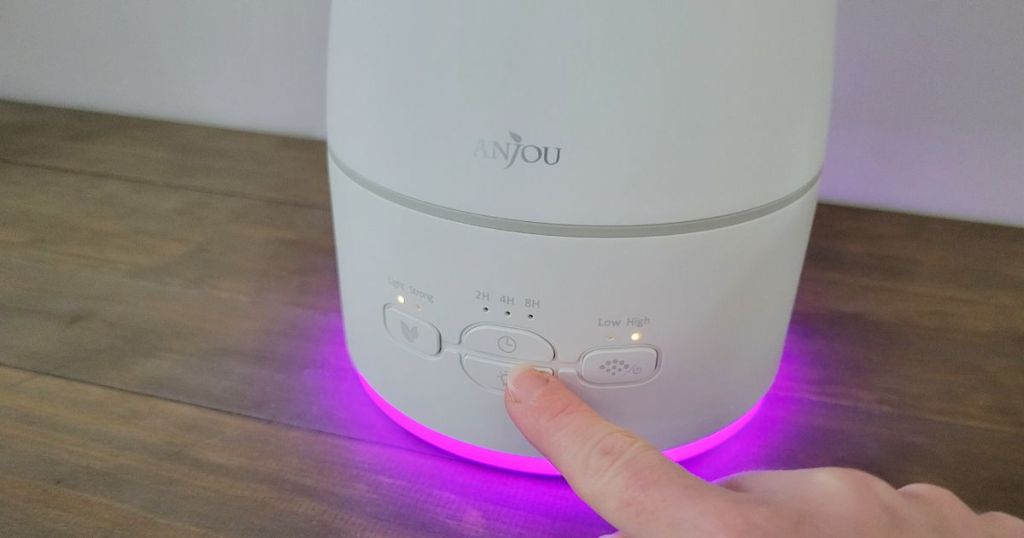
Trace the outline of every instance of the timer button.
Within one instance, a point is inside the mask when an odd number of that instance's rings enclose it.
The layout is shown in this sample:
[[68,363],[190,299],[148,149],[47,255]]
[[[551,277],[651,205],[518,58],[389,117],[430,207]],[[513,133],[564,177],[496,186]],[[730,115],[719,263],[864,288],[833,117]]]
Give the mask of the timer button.
[[500,326],[480,325],[471,328],[464,333],[461,343],[466,347],[476,351],[522,361],[552,361],[555,355],[554,347],[540,336],[524,330]]
[[656,371],[658,364],[658,353],[655,348],[644,346],[631,346],[633,347],[604,348],[591,351],[585,354],[580,364],[580,375],[586,381],[593,384],[607,385],[630,384],[644,381],[652,377]]
[[406,313],[389,304],[385,309],[385,325],[390,335],[400,343],[411,348],[420,353],[432,356],[437,355],[441,348],[441,337],[437,328],[430,324]]
[[[507,383],[508,376],[514,365],[467,355],[463,360],[463,368],[468,376],[475,382],[485,388],[494,391],[503,392]],[[555,373],[552,369],[537,367],[536,370],[552,375]]]

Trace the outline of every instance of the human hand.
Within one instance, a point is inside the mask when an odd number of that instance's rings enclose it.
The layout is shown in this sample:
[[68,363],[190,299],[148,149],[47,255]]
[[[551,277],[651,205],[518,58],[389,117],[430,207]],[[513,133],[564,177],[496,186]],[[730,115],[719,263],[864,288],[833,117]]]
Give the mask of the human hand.
[[634,434],[606,421],[555,378],[524,366],[512,371],[504,401],[509,414],[526,438],[560,470],[575,492],[619,531],[616,536],[643,538],[691,536],[708,537],[835,537],[896,536],[1024,538],[1024,521],[1002,513],[976,514],[949,490],[926,484],[914,484],[895,489],[877,477],[852,469],[828,468],[743,473],[711,484],[697,478],[663,456],[656,448]]

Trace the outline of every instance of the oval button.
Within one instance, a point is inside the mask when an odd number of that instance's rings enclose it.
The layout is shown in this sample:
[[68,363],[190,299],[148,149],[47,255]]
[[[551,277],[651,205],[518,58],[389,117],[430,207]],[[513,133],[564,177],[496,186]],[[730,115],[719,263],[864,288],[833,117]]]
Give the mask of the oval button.
[[583,379],[593,384],[610,385],[639,383],[652,377],[657,370],[658,362],[658,352],[653,348],[645,346],[632,346],[617,348],[601,348],[586,353],[581,362],[580,374]]
[[[487,389],[498,392],[503,392],[507,382],[507,377],[514,365],[467,355],[463,360],[463,367],[468,376],[478,384]],[[554,370],[540,367],[536,367],[533,369],[550,375],[554,375]]]
[[423,354],[431,356],[437,355],[441,349],[441,337],[439,331],[433,325],[401,311],[394,306],[388,305],[385,309],[385,326],[390,335],[397,341]]
[[462,344],[466,347],[476,351],[518,360],[529,361],[550,361],[554,359],[555,352],[553,347],[543,338],[538,335],[524,330],[498,326],[483,325],[473,327],[465,332],[462,339]]

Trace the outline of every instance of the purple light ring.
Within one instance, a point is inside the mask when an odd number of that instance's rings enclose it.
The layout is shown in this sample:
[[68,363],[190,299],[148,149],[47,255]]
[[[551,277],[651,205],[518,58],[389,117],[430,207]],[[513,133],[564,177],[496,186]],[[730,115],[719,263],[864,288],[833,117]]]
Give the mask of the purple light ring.
[[[372,402],[389,418],[404,429],[424,441],[450,453],[478,463],[503,469],[527,473],[554,476],[560,475],[559,471],[547,460],[543,458],[510,454],[477,446],[446,436],[419,423],[404,414],[385,400],[359,375],[359,381]],[[763,401],[763,398],[741,417],[722,429],[708,436],[690,443],[664,451],[665,456],[674,461],[679,462],[690,458],[707,451],[723,443],[744,427],[758,411]]]

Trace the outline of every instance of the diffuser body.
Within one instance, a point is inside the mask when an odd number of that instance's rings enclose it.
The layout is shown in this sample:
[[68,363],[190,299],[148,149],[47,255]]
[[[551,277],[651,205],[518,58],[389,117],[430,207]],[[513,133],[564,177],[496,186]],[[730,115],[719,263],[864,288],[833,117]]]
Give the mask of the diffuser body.
[[828,122],[835,9],[835,0],[624,2],[605,0],[529,1],[503,4],[457,0],[419,2],[346,0],[332,7],[328,83],[328,135],[330,182],[347,344],[352,362],[373,395],[422,435],[465,455],[505,466],[541,471],[546,467],[504,412],[502,389],[509,369],[522,362],[555,374],[602,414],[667,450],[698,443],[747,415],[767,392],[777,370],[813,217]]

